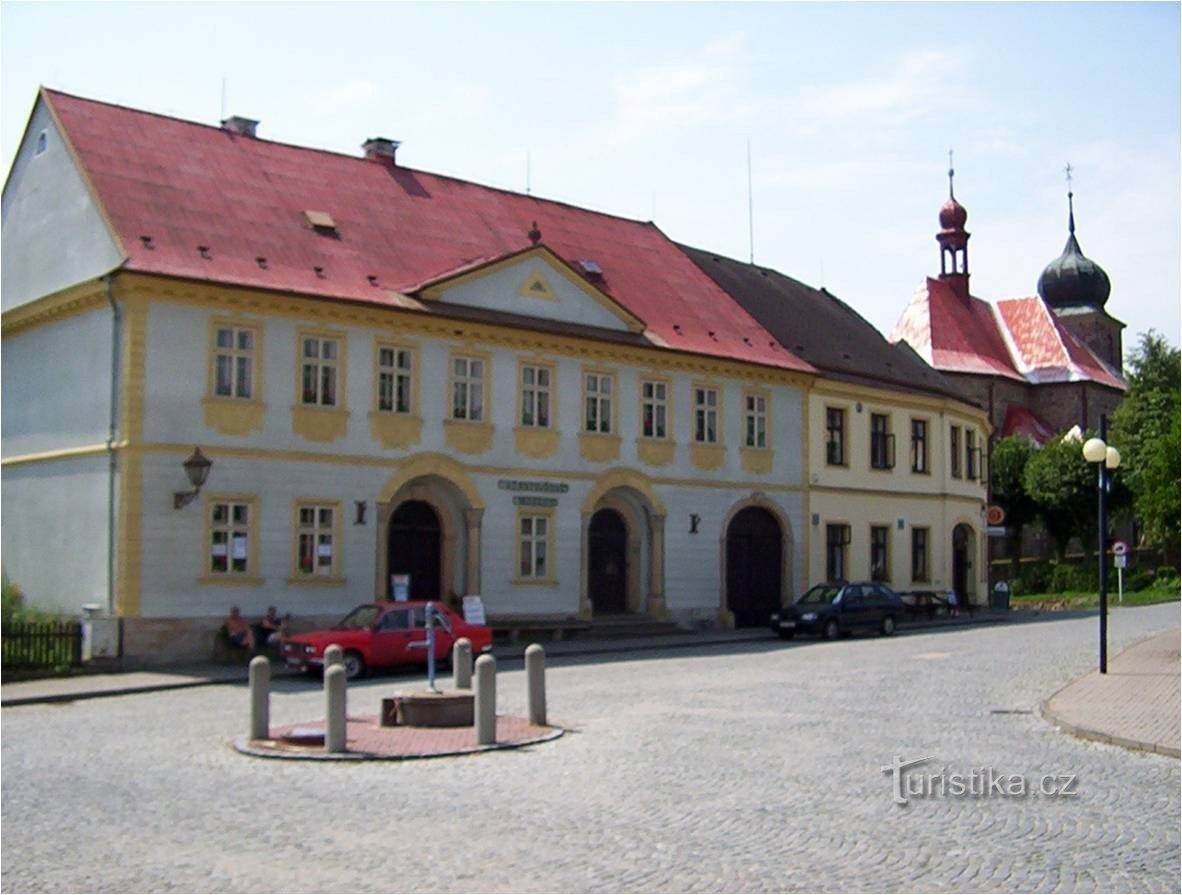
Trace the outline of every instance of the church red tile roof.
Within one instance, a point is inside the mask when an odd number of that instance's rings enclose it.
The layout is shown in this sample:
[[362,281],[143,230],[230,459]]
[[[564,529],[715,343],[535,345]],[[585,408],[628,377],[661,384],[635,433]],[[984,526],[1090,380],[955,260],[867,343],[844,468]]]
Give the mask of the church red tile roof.
[[[212,127],[45,90],[42,91],[126,253],[126,270],[380,305],[406,307],[400,294],[450,272],[511,254],[532,245],[528,234],[535,220],[544,245],[570,264],[590,258],[604,270],[596,286],[645,323],[649,345],[809,373],[815,369],[781,345],[673,244],[656,226],[379,161],[263,140]],[[320,233],[307,224],[306,211],[326,212],[336,224],[336,233]]]
[[1004,420],[1000,434],[1002,438],[1017,435],[1021,435],[1038,444],[1045,444],[1056,434],[1055,430],[1039,416],[1024,406],[1012,403],[1007,406]]
[[995,306],[971,295],[964,301],[948,283],[929,277],[905,310],[891,336],[891,341],[906,341],[934,368],[946,372],[994,375],[1018,381],[1034,383],[1091,381],[1122,390],[1126,388],[1125,381],[1064,327],[1039,297],[1004,300]]

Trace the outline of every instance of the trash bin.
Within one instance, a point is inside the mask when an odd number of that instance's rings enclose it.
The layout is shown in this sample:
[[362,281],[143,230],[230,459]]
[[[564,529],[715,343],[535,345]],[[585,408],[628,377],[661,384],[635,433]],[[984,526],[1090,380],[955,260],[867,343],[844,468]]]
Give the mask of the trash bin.
[[1009,611],[1011,591],[1009,584],[1005,581],[999,581],[994,586],[992,590],[991,609],[1001,611]]

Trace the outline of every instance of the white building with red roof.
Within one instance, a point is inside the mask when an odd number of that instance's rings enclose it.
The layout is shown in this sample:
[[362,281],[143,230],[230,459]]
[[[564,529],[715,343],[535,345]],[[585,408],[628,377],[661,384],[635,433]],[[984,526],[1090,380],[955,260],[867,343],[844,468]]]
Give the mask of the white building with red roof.
[[[174,660],[207,657],[215,629],[232,603],[251,616],[274,604],[304,624],[326,621],[407,581],[410,596],[452,600],[478,594],[497,627],[574,625],[622,615],[685,624],[757,625],[840,559],[843,574],[903,585],[951,583],[954,552],[942,529],[962,525],[958,568],[969,593],[982,593],[984,484],[931,473],[948,448],[936,434],[922,438],[922,467],[894,470],[892,433],[863,426],[862,397],[873,402],[875,420],[913,428],[916,413],[939,428],[950,415],[985,438],[985,414],[932,372],[910,377],[897,409],[888,378],[841,373],[831,396],[811,402],[810,389],[830,376],[792,346],[843,337],[772,331],[655,226],[404,167],[395,141],[374,137],[353,157],[259,139],[254,121],[235,117],[211,127],[43,89],[3,190],[3,571],[38,604],[73,610],[87,602],[120,619],[126,656]],[[810,417],[847,407],[851,445],[834,470],[810,478]],[[854,540],[829,546],[821,532],[858,519]],[[881,520],[846,511],[869,495],[882,504]],[[191,484],[186,459],[212,461]],[[885,370],[920,361],[887,353]]]

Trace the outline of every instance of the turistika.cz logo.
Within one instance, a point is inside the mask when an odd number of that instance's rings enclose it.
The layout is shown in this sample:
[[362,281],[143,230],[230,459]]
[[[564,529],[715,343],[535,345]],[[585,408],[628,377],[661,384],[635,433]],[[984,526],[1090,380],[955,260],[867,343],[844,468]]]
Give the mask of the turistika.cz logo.
[[1005,773],[986,767],[971,769],[967,772],[951,771],[944,765],[938,771],[920,772],[914,769],[932,760],[932,756],[908,761],[896,756],[892,765],[882,766],[882,773],[891,775],[893,800],[896,804],[906,805],[913,799],[968,798],[1025,798],[1029,797],[1070,798],[1077,795],[1077,774],[1046,774],[1033,776]]

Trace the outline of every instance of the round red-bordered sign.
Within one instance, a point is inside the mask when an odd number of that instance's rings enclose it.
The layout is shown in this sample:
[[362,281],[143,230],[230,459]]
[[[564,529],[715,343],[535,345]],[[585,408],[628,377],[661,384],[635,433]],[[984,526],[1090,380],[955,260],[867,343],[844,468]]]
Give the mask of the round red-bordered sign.
[[993,526],[1001,525],[1004,521],[1005,517],[1005,510],[1001,507],[996,505],[992,505],[987,508],[986,515],[986,520],[988,525]]
[[1115,541],[1112,546],[1112,553],[1116,556],[1125,556],[1128,552],[1128,545],[1122,541]]

